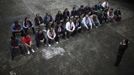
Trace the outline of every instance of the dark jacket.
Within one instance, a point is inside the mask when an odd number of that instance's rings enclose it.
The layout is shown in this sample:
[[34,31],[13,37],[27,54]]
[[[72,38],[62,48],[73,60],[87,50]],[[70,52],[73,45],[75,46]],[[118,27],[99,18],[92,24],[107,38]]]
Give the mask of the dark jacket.
[[55,22],[60,23],[61,20],[63,20],[63,14],[57,14],[55,18]]
[[[43,24],[43,20],[41,16],[37,17],[35,17],[34,21],[36,26],[39,26],[42,22]],[[40,23],[39,24],[39,22],[40,22]]]

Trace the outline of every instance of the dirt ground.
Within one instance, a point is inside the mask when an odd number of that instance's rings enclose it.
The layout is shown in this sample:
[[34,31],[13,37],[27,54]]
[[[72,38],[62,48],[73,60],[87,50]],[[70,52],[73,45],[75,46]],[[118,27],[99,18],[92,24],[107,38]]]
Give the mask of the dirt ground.
[[[9,47],[9,39],[11,34],[10,31],[10,27],[14,20],[19,19],[19,20],[23,20],[25,16],[31,16],[32,20],[36,13],[42,14],[42,18],[45,14],[47,12],[51,13],[54,16],[57,12],[59,10],[63,11],[65,8],[69,8],[69,10],[71,10],[73,6],[88,5],[92,5],[96,4],[99,0],[0,0],[0,32],[1,37],[0,38],[0,75],[10,75],[10,73],[16,73],[16,75],[134,75],[134,56],[133,52],[134,46],[134,37],[133,33],[134,27],[133,22],[134,24],[134,14],[133,9],[130,4],[119,1],[115,1],[111,0],[110,2],[110,6],[114,8],[120,8],[122,11],[123,15],[123,19],[121,22],[117,23],[111,23],[103,25],[99,28],[95,29],[95,27],[90,33],[86,32],[81,33],[76,35],[77,36],[72,37],[68,40],[63,40],[58,44],[56,44],[51,47],[43,47],[37,50],[34,54],[28,55],[21,55],[16,57],[14,61],[11,60],[10,52]],[[119,43],[123,38],[127,38],[131,41],[129,47],[123,57],[123,59],[120,65],[120,67],[114,67],[114,63],[116,58],[117,48],[118,50]]]

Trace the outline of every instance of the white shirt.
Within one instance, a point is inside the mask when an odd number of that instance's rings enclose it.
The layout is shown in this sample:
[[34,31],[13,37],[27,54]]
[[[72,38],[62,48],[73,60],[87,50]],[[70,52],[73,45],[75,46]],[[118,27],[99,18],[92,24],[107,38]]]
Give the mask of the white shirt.
[[70,32],[72,32],[76,29],[75,28],[74,22],[69,23],[71,22],[67,22],[66,25],[66,30]]
[[47,34],[48,38],[52,40],[55,39],[56,35],[55,30],[53,30],[52,34],[49,29],[47,32]]
[[111,15],[109,10],[107,13],[108,18],[113,18],[114,17],[114,13],[112,11]]
[[109,3],[106,1],[105,1],[100,5],[103,5],[101,6],[105,8],[109,7]]
[[89,29],[88,26],[89,24],[91,27],[92,30],[93,21],[91,17],[86,18],[85,16],[82,21],[83,25],[88,29]]

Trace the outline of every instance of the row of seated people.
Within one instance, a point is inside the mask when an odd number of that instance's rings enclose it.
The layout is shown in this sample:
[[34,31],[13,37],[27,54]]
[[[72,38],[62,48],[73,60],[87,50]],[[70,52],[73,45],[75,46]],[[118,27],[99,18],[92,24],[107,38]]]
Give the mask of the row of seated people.
[[[90,31],[93,27],[97,28],[103,24],[105,23],[112,22],[119,22],[121,19],[121,13],[120,9],[114,9],[110,7],[108,2],[107,0],[103,2],[100,2],[94,6],[93,7],[85,6],[81,5],[80,8],[76,9],[76,7],[73,7],[72,11],[70,12],[67,7],[63,12],[63,13],[60,11],[59,10],[55,17],[55,19],[50,15],[52,14],[46,13],[44,20],[38,13],[36,16],[33,24],[29,17],[27,17],[25,18],[23,23],[22,24],[18,21],[15,21],[11,27],[12,35],[13,35],[11,38],[11,42],[12,50],[11,48],[12,59],[13,59],[16,53],[16,50],[14,49],[21,49],[20,51],[21,53],[25,53],[30,54],[31,52],[35,52],[33,49],[32,45],[32,41],[33,41],[31,36],[30,36],[28,31],[31,30],[35,36],[36,47],[38,48],[42,45],[40,44],[43,43],[48,46],[50,46],[55,42],[58,44],[61,38],[65,39],[70,37],[71,36],[76,35],[74,34],[79,33],[82,31]],[[19,38],[17,38],[18,34],[21,34],[21,37]],[[24,50],[23,48],[25,48],[25,52]]]

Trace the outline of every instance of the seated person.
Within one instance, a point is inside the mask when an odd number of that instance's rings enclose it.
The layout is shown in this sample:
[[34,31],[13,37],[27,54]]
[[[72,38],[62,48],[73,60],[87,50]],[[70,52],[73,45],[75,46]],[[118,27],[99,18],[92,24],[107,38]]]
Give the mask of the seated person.
[[71,37],[69,36],[72,35],[75,30],[75,26],[73,21],[71,20],[73,19],[69,19],[69,20],[66,24],[66,26],[67,38]]
[[75,27],[75,32],[81,32],[81,27],[82,29],[81,24],[81,22],[79,17],[76,17],[76,21],[74,22],[76,29]]
[[107,12],[107,17],[109,22],[113,22],[114,20],[114,12],[112,8],[110,8]]
[[55,37],[59,39],[60,37],[65,38],[65,33],[63,25],[63,20],[60,20],[62,21],[58,24],[57,25],[55,28],[56,34],[58,35]]
[[45,37],[45,36],[42,30],[40,29],[36,32],[35,37],[35,39],[37,48],[39,48],[42,41],[44,44],[46,40]]
[[56,21],[58,25],[62,19],[63,21],[63,15],[61,11],[57,11],[59,12],[57,13],[55,19],[55,23]]
[[28,17],[26,17],[23,23],[23,28],[26,34],[28,30],[31,29],[32,29],[33,33],[35,33],[34,27],[32,23]]
[[88,30],[92,29],[93,23],[91,17],[90,18],[87,14],[82,20],[82,23],[84,27]]
[[30,35],[28,34],[24,34],[21,39],[21,42],[26,49],[27,50],[27,54],[31,54],[29,53],[32,52],[34,53],[35,52],[32,47],[32,39]]
[[23,34],[23,29],[21,25],[20,25],[18,21],[15,21],[13,25],[11,27],[12,34],[14,37],[18,34],[24,35]]
[[48,28],[48,26],[49,22],[53,21],[53,19],[51,15],[52,14],[46,13],[45,17],[44,18],[44,24],[46,24],[46,28]]
[[107,23],[108,21],[108,16],[107,18],[108,14],[107,16],[107,10],[103,10],[105,11],[102,11],[101,16],[99,18],[100,22],[103,23]]
[[56,34],[55,29],[51,27],[51,29],[50,27],[47,31],[48,42],[48,46],[52,46],[50,45],[55,41],[56,41],[58,40],[54,38],[56,38]]
[[42,17],[38,14],[36,14],[36,16],[34,20],[35,26],[40,26],[43,22],[43,21]]
[[13,36],[12,35],[10,43],[11,45],[11,56],[13,61],[14,59],[14,58],[17,54],[18,52],[19,54],[20,50],[19,40]]
[[121,16],[121,12],[119,8],[117,8],[114,12],[115,21],[120,21],[122,17]]
[[94,14],[90,16],[92,19],[93,24],[97,29],[99,25],[100,27],[100,22],[97,15]]

